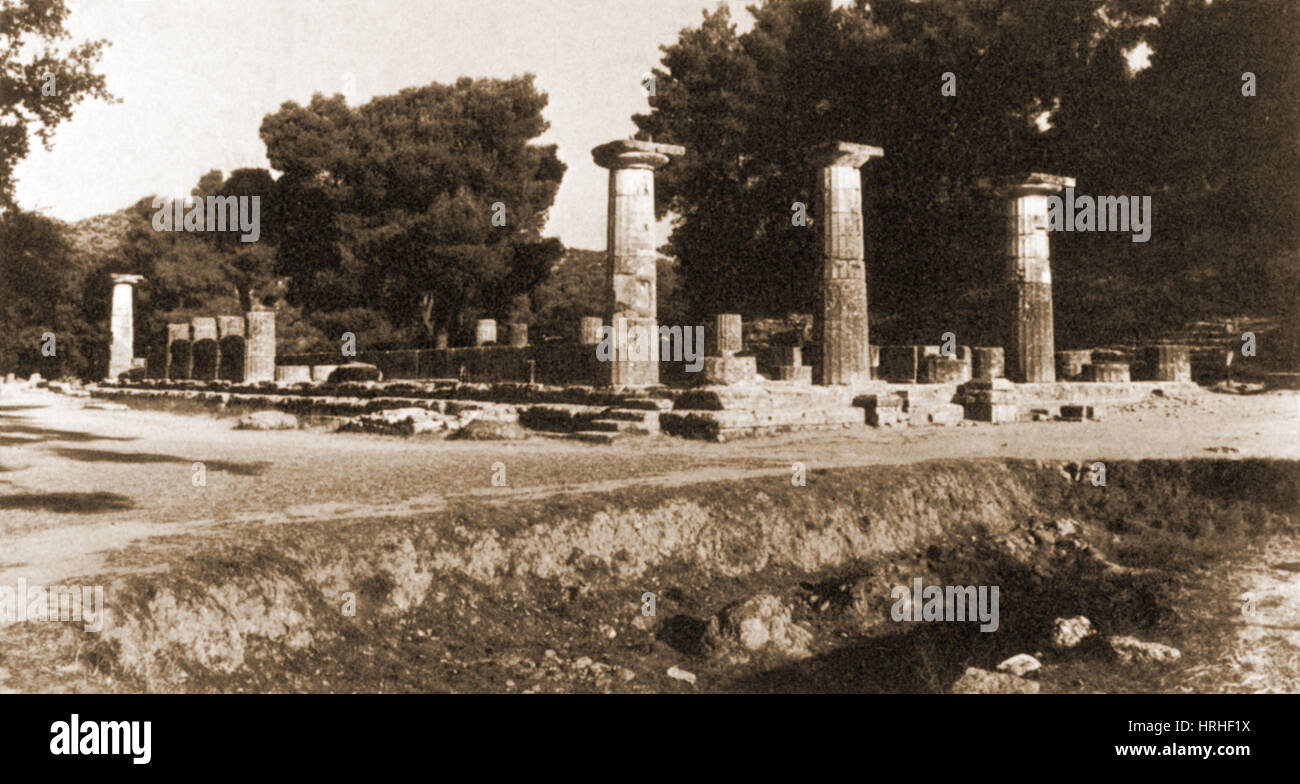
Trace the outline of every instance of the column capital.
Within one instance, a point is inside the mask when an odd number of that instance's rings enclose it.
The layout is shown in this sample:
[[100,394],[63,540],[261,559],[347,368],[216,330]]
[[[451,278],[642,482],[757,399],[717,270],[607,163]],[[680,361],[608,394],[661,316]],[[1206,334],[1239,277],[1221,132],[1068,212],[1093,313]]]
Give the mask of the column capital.
[[136,274],[112,273],[110,275],[113,285],[124,284],[133,285],[145,280],[144,276]]
[[820,144],[812,148],[811,153],[814,162],[823,167],[847,167],[858,168],[862,166],[872,158],[885,156],[882,148],[868,145],[840,141]]
[[622,139],[609,142],[593,148],[592,155],[597,165],[609,169],[621,169],[636,168],[653,170],[667,164],[672,156],[680,156],[685,154],[685,148],[681,146],[643,141],[632,139]]
[[994,180],[988,179],[982,180],[980,184],[985,187],[991,187],[997,195],[1005,197],[1017,197],[1029,195],[1049,195],[1058,193],[1064,188],[1075,188],[1076,180],[1072,177],[1035,172],[1020,173]]

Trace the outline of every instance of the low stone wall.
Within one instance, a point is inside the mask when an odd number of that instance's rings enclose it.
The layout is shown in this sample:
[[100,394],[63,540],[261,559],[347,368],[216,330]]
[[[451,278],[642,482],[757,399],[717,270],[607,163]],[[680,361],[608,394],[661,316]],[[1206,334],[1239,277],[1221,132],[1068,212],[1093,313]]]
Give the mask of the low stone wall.
[[[608,372],[607,364],[597,358],[596,347],[564,342],[554,342],[519,347],[502,345],[432,349],[361,351],[354,357],[344,357],[334,352],[286,355],[276,358],[279,367],[331,367],[354,361],[376,365],[386,379],[455,379],[470,382],[514,382],[563,385],[602,385]],[[685,361],[669,361],[660,362],[661,384],[691,385],[703,382],[703,365],[695,373],[689,370]],[[286,373],[296,379],[303,371],[296,370]]]
[[954,401],[964,406],[967,419],[997,423],[1028,420],[1036,416],[1053,417],[1059,415],[1063,406],[1080,406],[1094,408],[1098,417],[1104,415],[1106,407],[1133,404],[1159,394],[1182,396],[1199,395],[1200,388],[1191,382],[1067,382],[1013,384],[1002,380],[992,381],[973,381],[958,387]]
[[660,388],[643,391],[620,392],[589,386],[559,386],[519,383],[466,383],[444,380],[402,380],[379,382],[351,382],[332,384],[310,384],[306,383],[242,385],[224,382],[146,380],[133,382],[106,383],[96,386],[94,394],[101,396],[175,397],[179,399],[219,400],[223,397],[235,399],[249,398],[264,399],[284,398],[307,399],[347,398],[366,402],[405,401],[439,399],[505,403],[564,404],[629,408],[648,407],[658,408],[685,391]]

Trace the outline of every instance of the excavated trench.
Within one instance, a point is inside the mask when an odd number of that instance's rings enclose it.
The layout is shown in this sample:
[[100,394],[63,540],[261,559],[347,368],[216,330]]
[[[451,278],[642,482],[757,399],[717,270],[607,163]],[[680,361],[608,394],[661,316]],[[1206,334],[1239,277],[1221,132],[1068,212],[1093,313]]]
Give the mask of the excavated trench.
[[[537,502],[475,505],[420,518],[299,524],[227,531],[218,537],[144,543],[119,555],[120,566],[149,562],[151,570],[108,579],[106,629],[96,635],[65,624],[44,642],[72,675],[59,688],[159,691],[783,691],[947,692],[968,666],[988,669],[1017,652],[1043,656],[1042,690],[1158,690],[1176,688],[1178,667],[1149,671],[1117,668],[1087,644],[1060,655],[1045,649],[1055,618],[1085,615],[1100,635],[1128,634],[1197,650],[1198,640],[1221,629],[1188,622],[1184,586],[1224,554],[1267,535],[1295,535],[1300,507],[1300,462],[1260,460],[1107,462],[1104,486],[1088,468],[1092,464],[987,459],[811,471],[804,487],[783,476],[555,497]],[[998,630],[981,633],[978,622],[900,622],[891,618],[892,590],[920,578],[927,585],[998,586]]]

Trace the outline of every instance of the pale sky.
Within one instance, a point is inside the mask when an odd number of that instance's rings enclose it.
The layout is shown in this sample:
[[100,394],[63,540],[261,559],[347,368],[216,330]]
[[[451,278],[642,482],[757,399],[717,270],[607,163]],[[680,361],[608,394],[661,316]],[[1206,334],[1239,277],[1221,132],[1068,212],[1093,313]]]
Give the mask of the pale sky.
[[[104,37],[110,42],[98,68],[121,103],[86,102],[58,129],[49,153],[35,141],[32,153],[18,165],[16,194],[19,206],[71,221],[124,208],[145,195],[186,195],[206,171],[269,166],[258,131],[262,118],[289,99],[305,105],[314,92],[350,94],[349,105],[431,82],[450,83],[460,76],[509,77],[531,71],[550,101],[545,114],[552,128],[538,141],[555,144],[568,170],[551,212],[547,233],[572,247],[604,249],[607,173],[592,162],[590,148],[636,131],[630,115],[649,109],[640,81],[660,61],[659,45],[673,42],[682,28],[700,24],[702,10],[716,8],[719,0],[69,0],[71,42]],[[750,20],[741,2],[731,2],[732,14],[743,31]]]

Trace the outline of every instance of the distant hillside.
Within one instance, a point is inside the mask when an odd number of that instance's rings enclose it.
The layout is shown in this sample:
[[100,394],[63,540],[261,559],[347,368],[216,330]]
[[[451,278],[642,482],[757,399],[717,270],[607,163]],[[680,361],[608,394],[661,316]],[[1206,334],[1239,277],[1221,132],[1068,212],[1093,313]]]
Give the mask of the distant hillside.
[[76,249],[96,259],[100,259],[117,251],[124,241],[132,220],[131,215],[134,205],[115,212],[94,216],[69,224],[69,237]]

